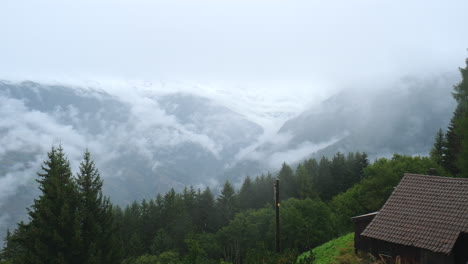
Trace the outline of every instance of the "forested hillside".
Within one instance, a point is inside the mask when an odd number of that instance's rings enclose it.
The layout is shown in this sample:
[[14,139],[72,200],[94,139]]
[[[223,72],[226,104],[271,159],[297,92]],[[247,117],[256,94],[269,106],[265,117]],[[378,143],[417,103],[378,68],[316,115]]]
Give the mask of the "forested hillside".
[[[42,194],[30,210],[30,222],[20,224],[16,230],[8,235],[2,257],[15,263],[31,263],[32,259],[45,259],[52,252],[67,251],[56,257],[65,259],[67,263],[86,263],[82,262],[69,262],[78,257],[101,258],[100,263],[106,263],[103,258],[119,259],[127,263],[181,263],[219,263],[220,259],[233,263],[256,263],[263,260],[270,264],[281,259],[292,261],[298,253],[306,251],[350,230],[350,216],[378,209],[383,203],[404,172],[426,173],[431,167],[443,171],[434,161],[428,158],[401,156],[396,155],[391,160],[380,159],[370,166],[364,153],[337,154],[330,160],[324,157],[319,161],[312,159],[303,162],[293,169],[285,163],[277,176],[281,183],[281,224],[282,236],[281,243],[284,254],[274,254],[274,231],[273,184],[275,177],[268,175],[245,179],[240,190],[235,190],[230,182],[225,183],[219,196],[215,197],[209,188],[202,190],[187,186],[181,194],[171,190],[164,195],[158,194],[155,199],[140,201],[126,207],[111,206],[100,190],[102,183],[88,153],[85,153],[84,160],[77,176],[72,176],[62,149],[53,148],[44,164],[45,171],[39,174]],[[61,226],[60,218],[75,225]],[[69,211],[60,210],[60,204],[64,204]],[[110,243],[102,246],[102,239]],[[50,218],[50,212],[58,218]],[[51,197],[61,197],[59,201]],[[53,236],[47,232],[56,232]]]
[[[468,68],[461,69],[462,81],[455,86],[454,96],[458,104],[447,132],[438,132],[430,157],[395,155],[389,159],[381,158],[370,163],[365,153],[336,153],[332,158],[308,159],[293,167],[284,162],[279,173],[245,178],[238,191],[228,180],[224,183],[219,194],[215,197],[209,188],[200,189],[189,186],[179,193],[172,189],[164,194],[158,194],[152,199],[136,201],[124,208],[112,205],[109,199],[102,194],[103,182],[89,152],[85,151],[78,172],[73,173],[68,159],[62,146],[53,146],[37,175],[40,194],[28,209],[29,221],[19,223],[16,229],[9,231],[5,239],[5,246],[0,255],[1,263],[114,263],[131,264],[154,263],[293,263],[298,254],[312,249],[331,239],[351,231],[351,216],[379,210],[401,178],[403,173],[434,174],[445,176],[468,177]],[[273,183],[276,178],[280,180],[281,190],[280,195],[281,253],[274,253],[274,230]]]

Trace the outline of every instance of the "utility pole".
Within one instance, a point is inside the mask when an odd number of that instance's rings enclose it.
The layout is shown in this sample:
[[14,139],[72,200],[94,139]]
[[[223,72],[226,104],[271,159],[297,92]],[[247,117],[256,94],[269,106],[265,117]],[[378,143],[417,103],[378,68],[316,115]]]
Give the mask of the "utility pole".
[[279,195],[280,189],[279,184],[279,180],[277,179],[274,186],[275,194],[275,202],[276,220],[276,252],[279,253],[280,251],[280,232],[279,213],[279,208],[280,204]]

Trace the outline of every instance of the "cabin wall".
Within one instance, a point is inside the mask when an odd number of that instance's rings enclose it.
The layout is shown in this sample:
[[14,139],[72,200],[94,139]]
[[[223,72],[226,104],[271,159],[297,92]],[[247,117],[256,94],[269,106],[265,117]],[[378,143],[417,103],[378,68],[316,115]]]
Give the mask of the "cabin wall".
[[456,243],[453,252],[454,250],[454,263],[459,264],[464,264],[468,263],[468,234],[464,233],[461,233]]
[[365,229],[375,216],[375,214],[373,215],[365,215],[367,216],[353,218],[355,235],[354,238],[355,251],[363,251],[368,252],[370,247],[370,239],[366,237],[364,237],[360,235]]
[[401,245],[379,240],[375,239],[370,239],[370,253],[380,259],[382,258],[386,260],[387,263],[395,263],[398,257],[401,264],[412,264],[421,263],[420,253],[420,249],[413,247]]
[[378,259],[385,259],[386,263],[391,263],[389,264],[397,263],[397,258],[401,264],[454,264],[454,256],[442,254],[419,248],[392,243],[375,239],[370,239],[370,251],[366,251],[374,255]]
[[437,253],[427,250],[421,249],[421,263],[428,264],[453,264],[454,262],[454,256],[452,255],[447,255],[439,253]]

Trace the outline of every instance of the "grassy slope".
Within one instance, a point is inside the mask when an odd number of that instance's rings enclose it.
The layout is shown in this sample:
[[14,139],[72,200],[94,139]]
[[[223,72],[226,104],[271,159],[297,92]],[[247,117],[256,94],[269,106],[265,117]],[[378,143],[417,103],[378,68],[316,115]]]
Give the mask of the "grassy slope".
[[310,252],[307,252],[298,257],[297,264],[320,264],[343,263],[363,263],[361,258],[358,258],[354,253],[354,233],[350,233],[348,234],[330,241],[320,246],[315,248],[311,251],[316,258],[311,262],[307,261],[307,257],[311,255]]

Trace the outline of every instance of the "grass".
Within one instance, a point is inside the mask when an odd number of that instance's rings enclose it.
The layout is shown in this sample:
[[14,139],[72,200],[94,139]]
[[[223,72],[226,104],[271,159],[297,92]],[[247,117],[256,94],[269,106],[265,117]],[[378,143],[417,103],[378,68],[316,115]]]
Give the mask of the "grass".
[[352,264],[365,263],[361,258],[355,255],[354,250],[354,233],[350,233],[330,241],[309,251],[304,253],[297,258],[296,264],[324,264],[347,263]]

